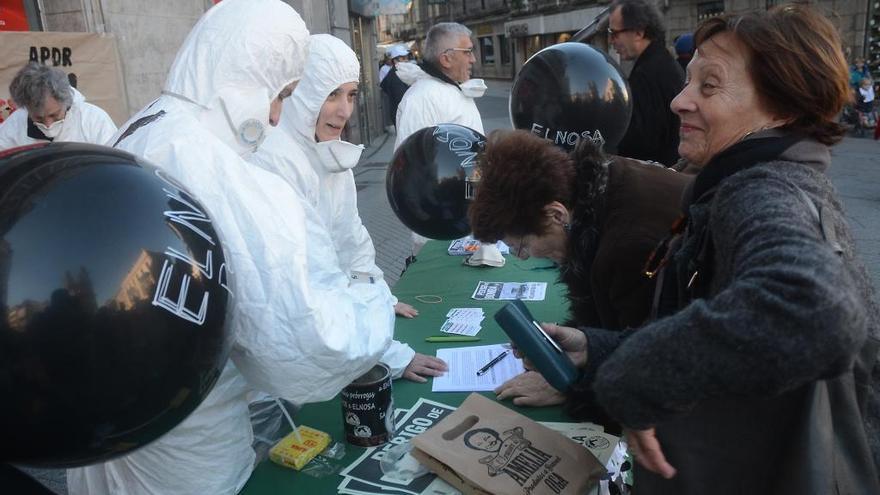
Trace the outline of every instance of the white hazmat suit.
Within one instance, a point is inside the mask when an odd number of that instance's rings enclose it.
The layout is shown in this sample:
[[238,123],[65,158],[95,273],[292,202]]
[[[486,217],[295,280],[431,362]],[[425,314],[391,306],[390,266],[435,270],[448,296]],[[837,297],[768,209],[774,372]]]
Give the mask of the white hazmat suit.
[[410,62],[397,64],[397,75],[402,81],[410,86],[399,105],[396,119],[397,127],[395,151],[407,137],[422,128],[448,123],[463,125],[484,135],[482,120],[474,99],[483,95],[485,84],[481,79],[472,79],[458,86],[428,74],[416,64]]
[[[251,159],[254,163],[285,178],[307,200],[306,215],[321,219],[334,243],[341,270],[350,274],[362,273],[374,277],[376,283],[386,290],[388,305],[392,306],[397,302],[384,280],[382,272],[375,263],[375,251],[371,237],[362,223],[357,207],[357,193],[352,169],[358,162],[363,147],[339,140],[316,143],[316,127],[321,109],[330,94],[343,84],[360,81],[360,66],[356,54],[341,39],[325,34],[311,35],[304,76],[289,99],[284,103],[279,132],[272,133]],[[394,378],[399,378],[415,354],[411,347],[398,341],[394,341],[380,360],[390,367]]]
[[[85,101],[84,97],[77,89],[71,88],[72,98],[72,103],[65,116],[60,134],[51,141],[56,142],[77,142],[97,144],[105,144],[117,132],[117,128],[107,113],[102,109]],[[26,108],[20,108],[12,113],[0,126],[0,150],[32,144],[49,142],[49,140],[30,137],[27,132],[28,122],[28,114]]]
[[[486,86],[482,79],[471,79],[460,85],[445,81],[427,73],[415,63],[409,62],[397,64],[397,75],[405,83],[410,85],[399,105],[396,118],[397,132],[394,148],[396,151],[408,136],[424,128],[442,124],[456,124],[465,126],[478,132],[484,134],[481,116],[474,100],[484,94]],[[413,231],[413,256],[417,254],[428,239]]]
[[[242,489],[255,465],[247,398],[249,391],[259,390],[300,404],[331,399],[345,386],[376,363],[389,344],[392,315],[384,288],[376,284],[351,284],[347,275],[338,270],[330,238],[311,226],[302,208],[302,199],[284,180],[243,160],[239,154],[251,151],[261,142],[269,121],[270,103],[284,87],[301,77],[308,37],[306,26],[293,9],[278,0],[224,0],[206,13],[187,37],[171,69],[163,95],[132,118],[115,140],[117,147],[145,157],[190,191],[205,208],[221,237],[230,273],[231,294],[228,323],[234,336],[231,358],[218,381],[203,403],[183,422],[156,441],[120,459],[67,471],[70,494],[232,495]],[[311,268],[326,259],[324,272]]]

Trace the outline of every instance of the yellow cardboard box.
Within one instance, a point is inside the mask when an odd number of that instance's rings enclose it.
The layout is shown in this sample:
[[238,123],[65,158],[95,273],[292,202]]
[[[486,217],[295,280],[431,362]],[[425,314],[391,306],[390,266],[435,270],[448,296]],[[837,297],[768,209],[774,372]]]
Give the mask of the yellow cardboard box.
[[269,455],[270,459],[274,462],[281,465],[299,470],[320,453],[330,444],[330,437],[327,433],[305,426],[301,426],[298,428],[302,441],[297,441],[296,433],[292,432],[283,438],[270,450]]

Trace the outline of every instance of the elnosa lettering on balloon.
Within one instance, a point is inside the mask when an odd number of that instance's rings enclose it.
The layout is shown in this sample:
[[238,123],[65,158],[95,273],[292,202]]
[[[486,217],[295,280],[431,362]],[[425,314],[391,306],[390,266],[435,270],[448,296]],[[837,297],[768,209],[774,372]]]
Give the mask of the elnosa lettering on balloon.
[[480,172],[476,161],[479,151],[474,150],[475,144],[478,150],[482,150],[485,143],[483,136],[468,128],[461,126],[438,125],[434,131],[433,136],[437,141],[448,145],[448,149],[457,156],[463,158],[459,165],[465,172],[465,199],[472,200],[476,192],[476,186],[480,179]]
[[574,146],[578,143],[580,139],[588,139],[600,146],[604,146],[605,141],[600,130],[588,131],[584,131],[580,133],[576,131],[560,130],[554,130],[536,123],[532,123],[530,130],[535,134],[553,142],[557,145],[561,145]]
[[[185,272],[180,274],[180,284],[176,300],[168,296],[169,288],[174,277],[174,258],[197,268],[199,273],[210,281],[214,278],[214,263],[213,252],[210,247],[205,249],[204,261],[200,262],[192,254],[181,252],[169,246],[163,253],[169,258],[164,261],[152,301],[152,305],[162,308],[187,321],[200,325],[207,319],[210,291],[206,290],[203,295],[197,311],[187,307],[190,283],[193,277]],[[169,199],[169,204],[177,203],[185,209],[167,210],[163,213],[168,221],[182,226],[204,240],[211,246],[217,246],[212,236],[193,223],[200,222],[211,226],[211,219],[191,201],[187,200],[176,183],[157,169],[154,175],[177,190],[171,190],[166,188],[162,189]],[[217,283],[232,295],[227,279],[229,270],[224,260],[217,271]]]

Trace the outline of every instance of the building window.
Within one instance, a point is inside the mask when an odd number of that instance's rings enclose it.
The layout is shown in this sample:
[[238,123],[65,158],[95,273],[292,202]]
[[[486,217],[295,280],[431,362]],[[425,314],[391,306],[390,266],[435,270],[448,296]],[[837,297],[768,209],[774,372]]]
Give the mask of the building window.
[[712,1],[705,1],[697,4],[698,21],[702,21],[706,19],[724,14],[725,10],[724,3],[723,1],[714,0]]
[[526,60],[534,54],[543,48],[542,44],[542,39],[541,35],[531,35],[526,38],[525,55]]
[[499,49],[501,61],[501,65],[509,65],[511,62],[511,54],[509,41],[507,35],[499,35],[498,40]]
[[480,37],[479,39],[481,58],[481,64],[484,65],[495,64],[495,58],[494,41],[492,36],[488,36],[484,37]]
[[561,43],[569,42],[571,39],[574,33],[572,32],[564,32],[559,34],[556,40],[556,44]]

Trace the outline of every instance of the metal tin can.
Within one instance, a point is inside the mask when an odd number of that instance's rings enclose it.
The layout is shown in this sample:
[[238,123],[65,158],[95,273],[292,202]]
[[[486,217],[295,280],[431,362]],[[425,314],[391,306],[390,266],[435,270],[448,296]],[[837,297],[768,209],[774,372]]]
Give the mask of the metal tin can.
[[380,445],[389,441],[394,432],[393,411],[392,381],[390,369],[384,363],[379,363],[370,370],[342,390],[341,395],[342,410],[346,440],[353,445],[368,447]]

